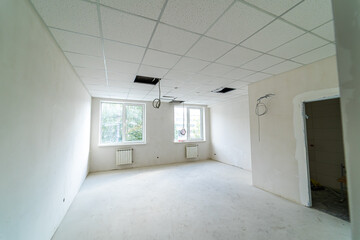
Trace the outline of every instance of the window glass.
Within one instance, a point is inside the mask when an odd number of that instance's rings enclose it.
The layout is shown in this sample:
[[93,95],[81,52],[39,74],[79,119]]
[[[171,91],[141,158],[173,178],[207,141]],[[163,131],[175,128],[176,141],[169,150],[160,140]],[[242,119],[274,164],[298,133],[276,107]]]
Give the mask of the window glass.
[[121,142],[122,140],[122,104],[108,103],[102,103],[101,106],[101,142],[104,143],[112,143]]
[[191,108],[189,110],[189,127],[190,139],[200,139],[202,138],[201,133],[201,109],[197,109]]
[[[182,108],[178,107],[174,109],[175,115],[174,117],[175,121],[175,132],[174,137],[175,135],[175,141],[183,141],[187,140],[187,117],[186,108],[180,107]],[[184,129],[185,129],[185,134],[181,134],[181,130]]]
[[100,133],[100,143],[105,145],[110,144],[116,144],[136,142],[144,142],[144,105],[142,104],[118,103],[108,102],[101,102]]
[[143,138],[143,110],[142,106],[131,105],[127,105],[129,106],[126,106],[126,131],[127,129],[126,136],[126,141],[141,141]]
[[[198,141],[198,140],[203,141],[204,139],[204,118],[203,116],[204,112],[203,107],[196,107],[178,106],[174,106],[174,140],[175,142]],[[186,130],[182,132],[183,128]]]

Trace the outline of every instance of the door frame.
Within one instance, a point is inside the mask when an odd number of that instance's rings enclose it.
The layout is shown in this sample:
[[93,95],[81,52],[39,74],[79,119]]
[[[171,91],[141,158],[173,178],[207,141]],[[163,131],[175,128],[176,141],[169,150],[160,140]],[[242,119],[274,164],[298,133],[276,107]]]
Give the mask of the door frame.
[[332,99],[340,97],[339,88],[332,88],[330,89],[325,89],[314,91],[307,92],[296,96],[293,101],[294,107],[293,117],[294,125],[294,133],[296,141],[296,150],[295,157],[297,161],[298,165],[299,192],[300,200],[301,204],[308,207],[312,206],[311,196],[310,175],[308,154],[307,137],[306,123],[305,112],[305,103],[310,102]]

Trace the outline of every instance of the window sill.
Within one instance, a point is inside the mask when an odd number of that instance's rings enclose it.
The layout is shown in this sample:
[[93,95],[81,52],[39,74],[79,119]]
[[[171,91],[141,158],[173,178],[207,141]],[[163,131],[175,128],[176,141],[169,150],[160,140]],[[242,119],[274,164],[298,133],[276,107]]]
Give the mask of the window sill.
[[192,140],[194,141],[188,141],[176,142],[174,141],[173,143],[177,144],[181,144],[196,143],[203,143],[207,141],[205,140]]
[[126,143],[110,144],[98,144],[98,147],[113,147],[126,146],[141,145],[146,145],[146,142],[136,142],[132,143]]

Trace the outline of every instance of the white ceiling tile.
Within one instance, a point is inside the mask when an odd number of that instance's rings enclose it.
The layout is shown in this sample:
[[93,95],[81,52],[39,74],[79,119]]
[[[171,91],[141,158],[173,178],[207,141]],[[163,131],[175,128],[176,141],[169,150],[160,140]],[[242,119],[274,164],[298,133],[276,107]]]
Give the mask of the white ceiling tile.
[[139,64],[133,63],[124,62],[113,60],[107,59],[106,63],[107,65],[107,70],[111,72],[118,72],[123,73],[136,74],[139,67]]
[[147,46],[152,33],[155,26],[155,21],[149,20],[139,17],[121,12],[111,9],[102,7],[101,12],[102,26],[104,38],[113,40],[117,40],[121,42],[130,43],[136,45]]
[[90,93],[92,97],[103,98],[109,98],[110,95],[109,94],[107,91],[101,91],[89,90]]
[[83,1],[65,0],[60,1],[56,0],[31,0],[35,7],[38,12],[48,26],[88,34],[95,36],[99,36],[99,28],[97,10],[96,5],[88,2]]
[[165,79],[165,78],[161,80],[161,87],[165,87],[170,88],[173,90],[178,89],[180,85],[181,85],[185,84],[183,82],[171,79]]
[[237,44],[244,40],[274,19],[273,17],[256,9],[245,4],[240,2],[236,2],[217,22],[206,34],[206,35],[223,40]]
[[109,80],[113,80],[125,82],[130,83],[128,82],[132,83],[134,80],[136,75],[134,74],[121,73],[117,72],[112,72],[108,71],[108,78]]
[[91,91],[108,91],[108,86],[106,85],[87,85],[88,90]]
[[224,0],[220,1],[214,0],[195,0],[197,1],[189,0],[169,0],[162,16],[161,21],[172,25],[186,29],[192,31],[200,33],[204,33],[211,25],[226,9],[232,2],[232,0]]
[[176,70],[172,70],[168,72],[164,77],[166,79],[181,81],[187,81],[191,79],[193,75],[193,73],[185,72]]
[[109,86],[108,88],[108,92],[112,94],[120,94],[129,93],[130,89],[131,88],[125,87],[117,87]]
[[142,99],[143,98],[151,91],[145,90],[140,90],[134,89],[130,89],[129,94],[129,98],[131,98],[138,97]]
[[279,46],[284,43],[289,41],[302,34],[305,32],[291,25],[286,23],[281,20],[276,20],[254,35],[242,43],[243,46],[260,51],[265,52],[269,51]]
[[242,87],[246,86],[250,84],[247,82],[239,81],[235,81],[233,82],[228,85],[227,86],[227,87],[234,88],[244,88]]
[[234,81],[233,80],[219,77],[207,76],[209,75],[196,74],[192,79],[193,83],[197,83],[201,85],[211,85],[215,87],[220,87],[222,86],[230,83]]
[[243,86],[245,87],[242,87],[240,88],[246,91],[248,91],[248,86]]
[[140,101],[147,95],[145,94],[133,94],[129,93],[127,99],[128,100],[135,100]]
[[332,9],[332,5],[331,0],[306,0],[282,16],[285,19],[307,30],[311,30],[328,21],[333,18]]
[[242,68],[243,68],[256,71],[260,71],[278,63],[282,62],[284,60],[279,58],[264,54],[264,55],[261,56],[243,65]]
[[188,72],[197,72],[199,71],[209,64],[209,62],[204,61],[196,59],[185,57],[183,57],[174,67],[174,69],[180,70]]
[[145,48],[141,47],[139,47],[127,44],[120,43],[112,41],[109,41],[105,40],[104,43],[105,55],[107,59],[109,58],[117,60],[126,61],[136,63],[140,63],[144,54],[145,50]]
[[217,62],[229,65],[238,67],[247,62],[261,55],[263,53],[261,53],[251,50],[238,46],[219,59],[218,58]]
[[75,67],[75,69],[78,74],[81,78],[86,77],[92,78],[105,79],[105,71],[100,69],[93,69],[89,68]]
[[332,21],[329,22],[317,28],[312,31],[314,33],[331,41],[335,41],[334,24],[334,22]]
[[157,67],[170,68],[172,68],[180,58],[180,56],[175,55],[167,53],[159,52],[161,51],[152,50],[148,49],[146,53],[144,58],[143,63],[149,65]]
[[138,75],[152,77],[162,78],[169,70],[169,69],[153,67],[151,66],[141,65],[141,66],[139,70]]
[[128,92],[132,86],[133,82],[122,81],[118,80],[113,80],[109,79],[108,85],[110,88],[111,89],[128,89]]
[[272,76],[273,75],[262,73],[256,73],[252,75],[247,77],[244,79],[243,80],[243,81],[250,82],[256,82]]
[[100,2],[105,5],[108,6],[121,10],[139,15],[150,18],[155,19],[157,19],[165,2],[165,0],[151,0],[153,1],[145,0],[101,0]]
[[[159,98],[159,93],[158,89],[154,89],[151,91],[144,97],[152,99],[150,101],[154,100],[155,98]],[[161,94],[163,96],[165,95],[166,97],[168,92],[169,91],[162,91]]]
[[265,73],[274,74],[278,74],[289,71],[291,70],[303,66],[300,64],[289,61],[286,61],[281,63],[264,70],[262,71]]
[[94,84],[97,85],[106,84],[106,82],[105,78],[101,79],[102,78],[96,78],[86,77],[82,77],[81,79],[85,85],[89,85],[87,84],[94,85]]
[[218,76],[222,76],[235,68],[231,67],[215,63],[212,63],[200,72],[200,73],[205,74]]
[[63,51],[73,52],[83,54],[95,56],[102,56],[101,42],[100,38],[79,34],[61,30],[50,28],[50,29],[56,40],[60,46]]
[[152,102],[156,97],[157,99],[157,96],[153,96],[148,94],[149,95],[147,95],[141,100],[144,101],[151,101]]
[[[173,90],[175,89],[172,87],[161,86],[161,92],[162,96],[165,95],[169,95],[167,94]],[[158,88],[155,88],[152,90],[158,92]]]
[[74,67],[82,67],[98,69],[104,69],[104,61],[102,57],[97,57],[85,55],[74,53],[65,53],[66,56]]
[[225,75],[225,77],[237,80],[241,79],[254,73],[253,71],[243,69],[239,68],[238,68],[231,71]]
[[153,88],[154,90],[155,85],[146,84],[140,83],[132,83],[132,85],[131,89],[139,90],[143,91],[147,91],[148,92],[152,90]]
[[273,55],[288,59],[289,59],[296,56],[326,44],[327,42],[324,40],[313,35],[314,34],[307,33],[289,42],[270,52],[269,53]]
[[126,98],[128,94],[126,93],[117,93],[109,92],[108,95],[109,93],[109,98],[116,99],[124,99]]
[[162,24],[159,24],[152,39],[149,47],[155,49],[164,51],[183,55],[195,42],[200,36],[199,35],[182,30]]
[[234,45],[215,40],[206,37],[202,37],[195,45],[186,55],[192,57],[202,59],[202,60],[213,61],[224,54],[232,48],[234,47]]
[[251,4],[252,4],[264,10],[274,14],[276,15],[280,15],[294,6],[298,3],[302,1],[303,0],[270,0],[272,1],[266,0],[244,0],[246,1]]
[[124,95],[126,94],[125,98],[130,91],[130,90],[131,89],[126,86],[122,86],[120,83],[119,85],[115,87],[113,86],[108,85],[109,89],[108,87],[108,93],[112,95],[116,95],[121,96],[119,95]]
[[335,45],[333,44],[329,44],[324,46],[307,53],[306,53],[295,58],[293,60],[304,64],[308,64],[322,59],[328,57],[335,55],[336,53]]

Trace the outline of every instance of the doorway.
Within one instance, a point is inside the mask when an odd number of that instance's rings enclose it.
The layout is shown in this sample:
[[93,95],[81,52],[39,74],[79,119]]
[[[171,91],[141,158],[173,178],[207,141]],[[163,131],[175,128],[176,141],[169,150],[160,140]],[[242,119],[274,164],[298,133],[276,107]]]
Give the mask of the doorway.
[[349,221],[348,199],[347,194],[345,158],[344,155],[342,129],[341,121],[340,102],[339,98],[308,102],[305,103],[306,132],[309,171],[310,175],[311,197],[312,207],[319,210],[347,221]]

